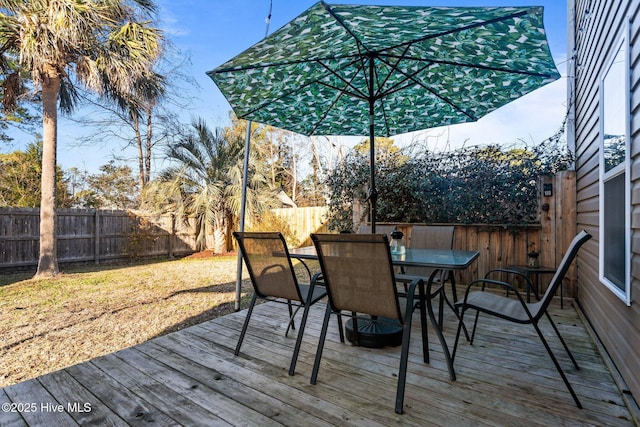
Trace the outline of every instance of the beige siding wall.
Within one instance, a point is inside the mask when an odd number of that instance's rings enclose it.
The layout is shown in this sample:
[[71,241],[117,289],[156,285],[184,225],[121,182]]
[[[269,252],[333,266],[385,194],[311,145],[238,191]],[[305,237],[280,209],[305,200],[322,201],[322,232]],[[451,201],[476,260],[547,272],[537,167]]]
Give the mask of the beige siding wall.
[[[577,299],[623,377],[636,401],[640,401],[640,311],[638,301],[640,294],[640,61],[640,20],[636,19],[640,8],[640,0],[575,0],[575,24],[570,20],[570,29],[576,41],[576,52],[575,109],[575,129],[577,184],[577,229],[585,229],[593,235],[593,239],[585,244],[577,262],[578,278]],[[606,62],[615,42],[624,31],[627,17],[631,17],[631,82],[632,200],[632,250],[634,254],[632,264],[632,303],[630,308],[599,282],[598,275],[599,235],[599,131],[600,124],[599,103],[599,82]]]

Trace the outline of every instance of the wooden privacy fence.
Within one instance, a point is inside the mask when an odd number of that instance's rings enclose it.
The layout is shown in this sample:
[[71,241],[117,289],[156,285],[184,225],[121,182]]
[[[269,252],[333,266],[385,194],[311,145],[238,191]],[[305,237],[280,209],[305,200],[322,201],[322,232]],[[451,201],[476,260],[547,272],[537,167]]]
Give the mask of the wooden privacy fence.
[[[194,252],[196,247],[195,222],[192,218],[187,224],[171,215],[154,215],[147,212],[133,211],[82,209],[58,209],[57,215],[58,262],[63,263],[92,262],[97,263],[111,261],[149,257],[172,257],[188,255]],[[39,253],[39,208],[0,208],[0,270],[37,266]],[[311,244],[309,237],[311,232],[327,232],[322,220],[327,211],[327,207],[307,207],[294,209],[274,209],[275,214],[287,220],[302,245]]]
[[[195,238],[192,224],[185,224],[168,215],[158,216],[132,211],[81,209],[58,209],[57,214],[57,237],[58,261],[62,263],[71,262],[93,262],[97,263],[125,258],[133,258],[163,256],[171,257],[185,255],[194,252]],[[9,208],[0,208],[0,268],[14,268],[37,266],[39,247],[39,209]]]
[[282,208],[271,210],[278,216],[286,221],[291,227],[299,243],[299,246],[309,246],[313,244],[310,238],[310,233],[329,233],[328,229],[324,223],[324,219],[329,209],[325,206],[320,207]]
[[[185,224],[171,216],[154,216],[147,213],[123,211],[58,209],[58,256],[60,262],[99,262],[128,258],[188,255],[195,251],[195,229],[193,222]],[[526,264],[528,251],[535,250],[540,252],[539,260],[541,265],[555,268],[559,263],[568,245],[576,233],[575,202],[575,172],[567,171],[543,178],[540,187],[540,224],[524,226],[509,226],[478,224],[456,224],[454,248],[480,251],[480,257],[468,270],[458,273],[458,283],[468,283],[494,268],[504,268],[514,264]],[[39,209],[0,208],[0,269],[36,266],[38,261],[39,233]],[[289,209],[274,209],[275,213],[291,225],[301,246],[310,245],[309,234],[315,232],[327,232],[324,220],[327,210],[326,206]],[[572,266],[564,285],[564,296],[573,297],[575,290],[575,273]],[[405,233],[405,239],[409,241],[413,224],[397,223],[397,227]],[[550,195],[544,195],[544,184],[550,184]],[[550,277],[540,277],[540,282],[546,284]]]

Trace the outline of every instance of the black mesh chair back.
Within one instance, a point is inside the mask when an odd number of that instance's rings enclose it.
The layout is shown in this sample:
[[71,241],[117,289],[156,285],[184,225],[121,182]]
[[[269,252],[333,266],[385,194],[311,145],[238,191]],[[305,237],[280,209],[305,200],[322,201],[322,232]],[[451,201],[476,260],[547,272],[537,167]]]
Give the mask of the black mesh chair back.
[[[384,225],[376,225],[376,234],[382,234],[386,235],[389,240],[391,233],[395,230],[396,226]],[[369,225],[361,225],[358,229],[358,234],[371,234],[372,227]]]
[[[455,226],[426,225],[428,226],[412,226],[411,233],[408,247],[413,248],[446,249],[452,249],[454,240]],[[429,277],[433,271],[433,269],[417,267],[405,268],[405,274],[414,275],[419,275],[423,277]]]
[[241,251],[255,291],[262,298],[270,297],[298,301],[302,300],[294,268],[288,253],[288,247],[281,233],[275,232],[235,232],[234,236],[237,240]]
[[[575,236],[564,256],[545,293],[539,302],[527,303],[518,290],[512,285],[506,282],[485,278],[474,281],[468,287],[463,298],[455,304],[461,311],[459,324],[454,346],[452,358],[455,358],[461,330],[464,324],[464,316],[467,310],[477,310],[472,333],[469,342],[473,344],[480,313],[497,317],[512,322],[522,324],[531,324],[542,342],[554,365],[564,382],[577,406],[582,409],[581,404],[552,350],[538,325],[540,319],[545,315],[577,371],[579,367],[574,357],[548,312],[548,308],[552,298],[560,285],[582,245],[592,237],[584,230]],[[516,298],[512,298],[487,290],[485,285],[491,285],[512,292]],[[481,285],[481,290],[471,290]]]
[[577,235],[573,239],[563,257],[544,294],[538,302],[530,304],[529,307],[533,318],[538,319],[543,316],[557,291],[561,285],[579,250],[584,243],[593,237],[584,230]]
[[295,329],[294,317],[300,307],[304,309],[289,369],[289,376],[294,374],[298,356],[307,319],[309,307],[327,295],[324,287],[316,285],[318,275],[314,276],[310,284],[300,284],[296,276],[285,239],[280,232],[233,232],[234,236],[238,242],[241,253],[250,276],[254,292],[235,351],[235,355],[239,354],[255,304],[258,298],[287,304],[289,313],[289,320],[285,334],[288,335],[289,329]]
[[[410,283],[410,290],[402,311],[397,292],[391,256],[387,237],[383,234],[311,234],[317,252],[325,285],[328,293],[328,300],[310,383],[316,384],[330,317],[331,313],[350,316],[354,320],[355,342],[357,344],[358,327],[355,323],[358,314],[372,315],[376,320],[395,321],[402,329],[402,343],[395,409],[396,413],[402,413],[410,340],[412,313],[415,308],[414,297],[416,287],[424,283],[419,279]],[[428,349],[426,345],[427,340],[425,323],[421,323],[423,340],[423,358],[427,361]],[[421,319],[426,319],[425,305],[421,303]]]
[[402,322],[402,317],[398,300],[393,270],[386,236],[378,234],[353,234],[349,235],[315,234],[313,240],[318,254],[325,283],[330,283],[328,292],[332,307],[336,310],[349,311],[390,318]]

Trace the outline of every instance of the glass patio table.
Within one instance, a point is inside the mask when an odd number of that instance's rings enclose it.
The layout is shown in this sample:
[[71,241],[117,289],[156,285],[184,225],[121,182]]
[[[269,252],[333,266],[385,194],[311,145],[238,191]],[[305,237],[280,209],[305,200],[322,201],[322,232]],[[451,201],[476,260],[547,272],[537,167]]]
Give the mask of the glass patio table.
[[[447,273],[456,270],[466,270],[479,256],[479,251],[451,250],[447,249],[407,248],[404,254],[391,254],[393,265],[399,267],[425,267],[434,269],[428,280],[419,287],[419,297],[421,302],[426,301],[427,312],[442,346],[447,363],[451,380],[455,380],[455,374],[449,350],[442,332],[442,298],[440,305],[440,322],[436,319],[431,302],[433,296],[441,292],[443,297],[452,308],[453,306],[447,299],[444,290],[444,283],[438,283],[439,287],[434,294],[432,288],[438,271],[445,271],[455,290],[455,275]],[[398,324],[390,323],[388,318],[383,321],[373,318],[368,322],[358,322],[358,330],[360,345],[367,347],[378,348],[390,345],[401,345],[402,327]],[[317,260],[318,257],[314,246],[289,249],[290,257],[299,260]],[[413,276],[397,274],[396,279],[400,281],[409,279]],[[348,339],[352,325],[349,320],[346,325]],[[428,355],[425,355],[425,362],[428,362]],[[426,315],[421,309],[421,316]],[[421,321],[426,322],[424,317]]]

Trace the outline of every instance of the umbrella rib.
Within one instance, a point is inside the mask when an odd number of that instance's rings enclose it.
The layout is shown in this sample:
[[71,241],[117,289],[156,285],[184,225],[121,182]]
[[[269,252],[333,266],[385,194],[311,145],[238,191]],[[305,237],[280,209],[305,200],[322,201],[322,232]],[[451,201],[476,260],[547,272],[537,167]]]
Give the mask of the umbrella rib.
[[[552,74],[546,73],[533,72],[524,70],[511,69],[505,68],[482,65],[478,65],[470,63],[466,63],[442,60],[430,59],[428,65],[437,64],[450,65],[471,68],[502,72],[512,74],[517,74],[538,77],[544,77],[549,78],[554,76]],[[393,58],[397,58],[403,60],[412,60],[422,62],[426,61],[424,58],[416,57],[402,57],[398,55],[385,55],[386,57]]]
[[[332,69],[322,61],[316,61],[330,73],[340,80],[345,83],[346,87],[342,88],[323,82],[318,79],[315,80],[317,83],[337,90],[343,92],[347,93],[356,98],[367,99],[367,95],[360,90],[352,84],[353,80],[358,73],[363,69],[363,65],[357,57],[356,60],[351,62],[343,67],[344,68],[357,63],[357,70],[351,80],[352,81],[348,81],[342,76]],[[354,92],[345,90],[348,87],[352,88]],[[323,78],[327,76],[324,74]]]
[[[368,51],[365,46],[362,42],[356,35],[345,23],[342,18],[337,15],[332,9],[331,6],[323,1],[320,1],[323,7],[338,24],[344,28],[347,32],[356,42],[358,46],[358,50],[360,51],[360,46],[364,47]],[[360,54],[361,56],[361,52],[359,52]]]
[[[395,58],[396,60],[394,64],[392,64],[384,59],[385,55],[375,55],[375,57],[389,66],[392,70],[400,72],[402,71],[398,68],[398,64],[404,59],[404,56],[409,49],[410,46],[406,46],[402,55],[396,56],[386,55],[387,59],[388,58]],[[381,90],[389,79],[393,73],[389,72],[382,83],[378,82],[379,91],[377,95],[376,93],[376,97],[380,97],[380,98],[384,96],[384,94],[380,96]],[[372,56],[372,60],[374,59]]]
[[[378,91],[374,94],[371,102],[375,102],[376,99],[380,101],[383,118],[383,121],[387,136],[390,135],[389,125],[385,107],[385,103],[384,100],[387,92],[381,90],[385,86],[392,74],[390,71],[381,83],[378,79],[379,74],[377,67],[373,67],[376,79],[378,86]],[[401,60],[401,58],[397,58],[397,61],[393,65],[383,59],[379,56],[372,56],[369,61],[373,61],[377,57],[381,61],[389,65],[392,71],[400,71],[397,67]],[[409,48],[408,46],[405,50],[405,54]]]
[[[355,98],[366,99],[366,95],[361,92],[350,82],[345,79],[321,61],[315,61],[332,74],[345,83],[346,87],[342,88],[320,81],[320,79],[326,77],[327,73],[316,79],[312,80],[301,86],[287,92],[282,93],[280,98],[284,98],[309,86],[315,83],[340,91],[341,93],[346,93]],[[271,101],[267,101],[246,112],[243,116],[245,117],[258,111],[267,106]],[[355,90],[355,92],[346,90],[347,86]],[[359,62],[357,61],[353,61],[347,65],[349,65]]]
[[[356,98],[365,98],[346,90],[348,86],[357,90],[352,84],[353,78],[354,80],[357,73],[355,73],[351,81],[347,81],[340,76],[337,76],[347,85],[343,88],[338,88],[323,82],[318,81],[318,83],[324,85],[333,89],[337,90],[339,93],[332,102],[328,109],[327,107],[324,113],[320,119],[316,123],[311,130],[310,134],[314,134],[316,130],[328,115],[329,113],[336,104],[341,97],[346,93]],[[334,73],[334,71],[329,68],[324,64],[320,63],[331,72]]]
[[352,58],[356,60],[351,63],[356,62],[359,58],[358,53],[353,55],[337,56],[330,56],[314,59],[304,59],[291,61],[271,62],[262,64],[258,64],[242,66],[219,67],[206,73],[209,75],[243,71],[266,68],[269,67],[276,67],[287,66],[312,62],[317,62],[345,58]]
[[[453,108],[473,120],[475,121],[479,119],[471,114],[470,114],[460,107],[453,103],[447,98],[443,97],[433,90],[425,85],[419,80],[414,77],[430,65],[426,65],[414,73],[408,74],[401,70],[396,68],[397,71],[405,76],[406,78],[382,94],[381,97],[386,97],[391,94],[402,90],[412,85],[407,83],[410,81],[420,86],[444,102],[448,104]],[[379,60],[386,62],[382,58]],[[390,63],[388,65],[393,67]]]

